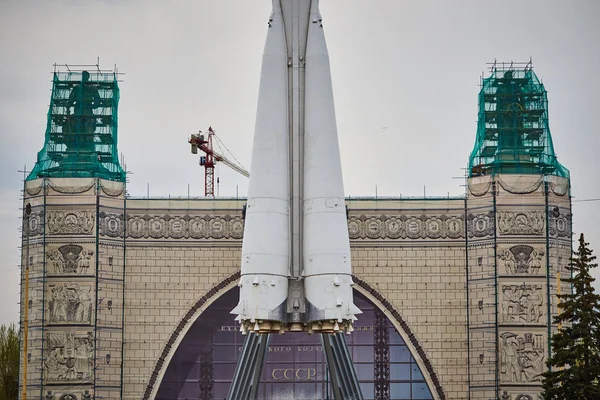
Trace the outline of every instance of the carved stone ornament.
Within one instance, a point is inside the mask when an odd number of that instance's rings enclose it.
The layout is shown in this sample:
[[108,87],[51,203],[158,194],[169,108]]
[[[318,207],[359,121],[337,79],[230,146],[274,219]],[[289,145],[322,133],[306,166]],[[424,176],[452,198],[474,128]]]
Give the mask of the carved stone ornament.
[[456,239],[464,237],[464,221],[462,216],[434,215],[408,216],[404,215],[396,216],[382,216],[376,217],[364,216],[353,216],[349,218],[348,225],[348,231],[350,239],[424,239]]
[[99,234],[103,236],[116,237],[123,237],[123,214],[108,213],[104,212],[99,212]]
[[94,255],[94,251],[90,249],[86,249],[79,245],[73,244],[69,244],[54,248],[48,248],[46,254],[48,258],[47,269],[47,273],[50,275],[94,275],[94,268],[90,268],[93,264],[92,259]]
[[497,181],[504,190],[510,193],[517,194],[528,194],[537,191],[544,181],[544,177],[542,174],[537,181],[528,186],[524,187],[519,187],[516,185],[512,186],[505,182],[499,174],[497,177]]
[[498,211],[498,226],[500,234],[505,235],[540,235],[544,233],[545,223],[544,221],[545,217],[544,211]]
[[91,324],[92,320],[93,304],[94,293],[92,285],[80,285],[73,283],[57,283],[55,284],[48,284],[48,296],[49,324]]
[[59,400],[78,400],[78,397],[75,395],[71,393],[65,393],[59,397]]
[[543,249],[535,249],[531,246],[525,245],[518,245],[505,249],[498,249],[498,256],[504,266],[504,273],[510,275],[520,274],[533,275],[539,275],[542,271],[543,263],[545,252]]
[[502,295],[502,317],[504,323],[540,323],[543,312],[544,297],[542,291],[542,285],[528,284],[523,284],[519,285],[501,285]]
[[57,184],[51,179],[47,180],[47,185],[55,191],[59,193],[66,194],[79,194],[84,193],[91,190],[91,189],[95,188],[96,184],[96,179],[92,178],[89,182],[83,185],[79,186],[61,186]]
[[[242,239],[244,228],[244,222],[240,216],[213,216],[193,217],[188,215],[180,216],[173,216],[169,215],[155,216],[145,215],[143,216],[129,216],[127,220],[127,236],[133,238],[148,238],[159,239],[163,238],[172,239]],[[112,218],[121,220],[123,216],[115,214],[108,219]]]
[[501,380],[504,383],[527,383],[540,382],[542,379],[542,374],[545,370],[545,366],[544,335],[536,333],[525,333],[521,335],[511,332],[505,332],[500,335],[500,356],[501,366],[500,370]]
[[47,355],[44,361],[45,375],[44,373],[45,383],[88,383],[93,381],[93,374],[94,340],[93,332],[52,331],[47,333]]
[[33,212],[29,215],[28,220],[29,229],[25,229],[23,233],[24,237],[28,236],[32,237],[43,234],[44,230],[44,214],[42,210]]
[[494,215],[491,211],[487,213],[469,214],[467,218],[467,225],[468,233],[469,237],[480,237],[493,236],[495,227],[494,219]]
[[560,214],[557,218],[551,214],[549,221],[549,232],[551,236],[567,237],[571,237],[571,214]]
[[49,234],[58,235],[90,234],[94,233],[95,223],[95,211],[59,211],[54,210],[48,211],[47,218],[47,226]]

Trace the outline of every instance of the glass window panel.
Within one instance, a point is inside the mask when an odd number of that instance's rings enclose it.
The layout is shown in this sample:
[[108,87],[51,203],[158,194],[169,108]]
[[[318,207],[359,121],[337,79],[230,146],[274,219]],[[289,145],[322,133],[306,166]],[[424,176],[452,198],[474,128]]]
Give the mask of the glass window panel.
[[236,347],[232,346],[213,346],[213,361],[226,361],[233,362],[237,361]]
[[370,398],[374,398],[374,391],[375,391],[374,387],[374,383],[362,382],[360,382],[360,384],[361,390],[365,398],[366,399]]
[[320,361],[324,359],[323,354],[322,345],[311,345],[313,344],[306,345],[298,344],[295,350],[299,361],[314,361],[312,362]]
[[410,353],[407,347],[408,346],[399,345],[397,346],[390,346],[390,361],[393,362],[409,362],[410,360]]
[[352,340],[352,344],[374,344],[373,330],[373,326],[355,326],[354,329],[355,329],[350,336],[351,336]]
[[181,389],[179,393],[179,398],[188,399],[199,398],[199,386],[198,382],[186,382]]
[[236,365],[232,363],[213,363],[213,380],[230,380],[234,373]]
[[410,368],[410,364],[390,364],[390,379],[395,381],[397,380],[408,381],[411,379],[410,372],[411,372]]
[[390,327],[389,330],[389,343],[392,344],[405,344],[404,340],[402,338],[399,333],[398,333],[394,327]]
[[412,398],[415,399],[433,399],[433,398],[426,383],[422,382],[423,383],[412,383]]
[[215,399],[225,399],[228,393],[231,382],[225,383],[221,383],[215,382],[213,386],[213,395]]
[[217,331],[213,337],[213,342],[217,344],[230,344],[235,342],[235,340],[236,332],[232,331]]
[[399,400],[411,399],[411,383],[390,383],[390,394],[392,399]]
[[194,362],[192,363],[182,363],[181,369],[182,373],[182,377],[186,377],[186,380],[191,380],[193,379],[198,380],[199,376],[199,364],[198,362]]
[[266,360],[272,362],[285,361],[289,361],[293,358],[294,350],[294,346],[288,345],[283,346],[281,345],[270,345],[266,356]]
[[354,365],[359,381],[368,380],[373,380],[374,374],[374,368],[373,364],[370,363],[366,364],[359,364],[355,363]]
[[411,363],[412,369],[412,380],[417,380],[415,381],[424,380],[424,378],[420,370],[419,366],[415,363],[413,363],[412,365]]
[[373,346],[354,346],[352,350],[353,357],[352,358],[354,362],[373,362],[374,358],[374,350]]

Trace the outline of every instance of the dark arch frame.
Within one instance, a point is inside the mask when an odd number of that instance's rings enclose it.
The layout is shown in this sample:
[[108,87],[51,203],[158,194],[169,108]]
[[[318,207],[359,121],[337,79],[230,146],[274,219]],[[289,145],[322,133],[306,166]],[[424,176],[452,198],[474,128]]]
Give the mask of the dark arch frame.
[[[154,367],[143,396],[143,400],[150,400],[160,373],[174,345],[182,332],[199,309],[216,295],[220,295],[223,289],[240,279],[240,272],[237,272],[220,282],[198,300],[188,311],[180,321],[176,328],[172,333]],[[385,307],[405,332],[407,337],[421,359],[434,386],[437,394],[440,400],[446,400],[447,398],[440,383],[439,379],[425,351],[418,341],[415,335],[399,313],[390,302],[381,295],[377,290],[361,279],[353,275],[354,282]]]

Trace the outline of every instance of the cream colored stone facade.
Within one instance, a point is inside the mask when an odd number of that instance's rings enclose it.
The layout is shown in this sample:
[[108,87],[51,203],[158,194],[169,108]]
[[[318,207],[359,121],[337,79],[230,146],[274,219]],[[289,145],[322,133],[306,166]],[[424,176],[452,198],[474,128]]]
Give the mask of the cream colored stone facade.
[[[28,305],[22,293],[22,305],[28,307],[27,399],[38,399],[51,390],[57,400],[69,392],[80,400],[88,394],[104,399],[153,399],[172,354],[190,326],[217,297],[237,284],[243,229],[243,199],[125,199],[123,186],[100,179],[50,179],[26,182],[24,202],[32,205],[32,214],[25,218],[23,266],[28,248],[29,262]],[[408,344],[436,399],[485,399],[527,395],[536,400],[541,388],[539,374],[548,356],[548,336],[556,327],[549,322],[556,313],[557,274],[564,270],[571,253],[569,182],[563,179],[534,175],[501,175],[470,178],[466,198],[436,199],[347,199],[348,221],[356,288],[383,310]]]

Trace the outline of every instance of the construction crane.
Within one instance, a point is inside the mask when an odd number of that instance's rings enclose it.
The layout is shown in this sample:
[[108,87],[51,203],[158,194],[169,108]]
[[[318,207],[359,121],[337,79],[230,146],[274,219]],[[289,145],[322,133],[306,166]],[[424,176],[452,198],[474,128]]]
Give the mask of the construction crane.
[[197,154],[199,149],[206,154],[200,157],[200,165],[205,167],[205,197],[214,197],[214,169],[217,162],[221,162],[242,175],[249,178],[249,172],[241,166],[231,161],[224,156],[213,149],[213,139],[220,140],[215,136],[215,132],[210,126],[206,135],[199,131],[198,134],[192,134],[188,142],[191,144],[191,151],[193,154]]

